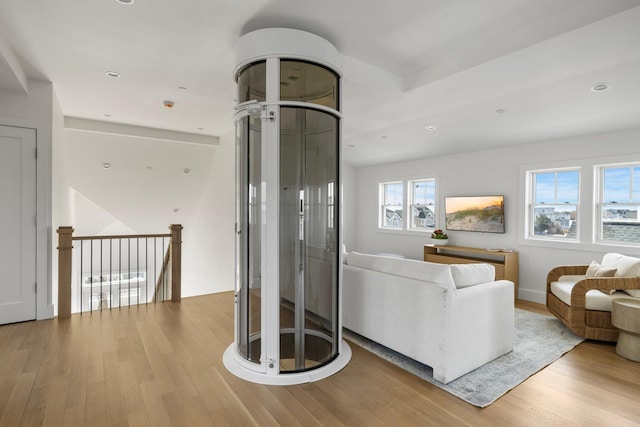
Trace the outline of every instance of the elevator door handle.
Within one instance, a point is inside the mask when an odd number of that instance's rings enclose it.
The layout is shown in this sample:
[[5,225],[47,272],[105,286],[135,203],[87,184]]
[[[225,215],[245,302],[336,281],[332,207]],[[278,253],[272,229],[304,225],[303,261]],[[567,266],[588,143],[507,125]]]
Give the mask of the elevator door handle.
[[300,190],[299,201],[299,240],[302,241],[304,240],[304,192]]

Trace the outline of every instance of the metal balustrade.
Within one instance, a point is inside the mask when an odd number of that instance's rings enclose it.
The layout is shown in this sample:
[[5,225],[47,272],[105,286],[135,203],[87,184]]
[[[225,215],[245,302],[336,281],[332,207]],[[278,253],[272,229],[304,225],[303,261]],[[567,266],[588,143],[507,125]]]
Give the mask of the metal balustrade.
[[154,303],[165,300],[181,301],[181,225],[170,225],[170,234],[125,235],[115,236],[73,236],[73,227],[61,227],[57,230],[59,235],[58,314],[60,318],[68,317],[73,313],[128,307],[134,305]]

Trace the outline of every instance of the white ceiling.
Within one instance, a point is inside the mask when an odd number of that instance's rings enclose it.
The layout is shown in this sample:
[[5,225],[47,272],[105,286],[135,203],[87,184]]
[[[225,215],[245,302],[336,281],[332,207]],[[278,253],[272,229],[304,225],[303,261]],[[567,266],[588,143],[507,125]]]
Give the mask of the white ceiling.
[[[345,161],[358,166],[627,128],[640,126],[640,0],[334,0],[312,1],[288,0],[138,0],[127,6],[112,0],[1,0],[0,5],[0,89],[24,92],[27,78],[52,81],[65,116],[216,136],[232,131],[235,84],[232,77],[236,41],[243,33],[266,27],[287,27],[310,31],[331,41],[342,54]],[[591,85],[607,81],[611,89],[597,93],[590,91]],[[105,76],[105,71],[118,71],[122,76],[116,79]],[[162,106],[164,99],[176,102],[171,111]],[[438,127],[433,132],[424,129],[429,123]]]

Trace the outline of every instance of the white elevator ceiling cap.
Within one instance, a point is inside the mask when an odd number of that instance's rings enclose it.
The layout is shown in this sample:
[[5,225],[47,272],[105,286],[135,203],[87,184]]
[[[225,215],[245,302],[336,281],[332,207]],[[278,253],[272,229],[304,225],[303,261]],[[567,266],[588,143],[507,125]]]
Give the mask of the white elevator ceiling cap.
[[246,64],[271,57],[277,57],[298,58],[304,60],[309,60],[320,63],[333,69],[340,74],[340,58],[337,49],[328,41],[311,33],[299,30],[283,28],[267,28],[253,31],[241,36],[236,45],[236,64],[234,75]]

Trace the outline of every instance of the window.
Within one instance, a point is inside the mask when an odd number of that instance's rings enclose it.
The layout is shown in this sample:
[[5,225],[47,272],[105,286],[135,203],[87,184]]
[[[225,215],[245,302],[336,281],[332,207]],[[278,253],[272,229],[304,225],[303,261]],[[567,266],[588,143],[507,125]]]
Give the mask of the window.
[[147,289],[146,271],[135,271],[118,274],[108,274],[86,275],[82,276],[82,286],[81,309],[88,310],[97,310],[114,307],[134,305],[142,303],[147,303],[152,296]]
[[530,171],[530,181],[532,186],[529,216],[529,235],[536,238],[542,238],[574,240],[578,238],[577,232],[579,205],[579,189],[580,173],[578,169],[565,169],[561,170]]
[[379,203],[380,207],[379,218],[379,228],[390,230],[427,232],[436,228],[436,180],[432,178],[423,178],[419,179],[379,183]]
[[605,242],[629,242],[640,243],[640,224],[638,216],[638,209],[640,205],[640,163],[631,164],[602,166],[597,167],[597,174],[599,182],[598,203],[596,218],[598,218],[598,240]]
[[403,206],[404,195],[403,182],[399,181],[400,182],[389,182],[380,184],[380,194],[381,203],[380,224],[381,228],[398,229],[403,229],[403,218],[404,204]]
[[423,180],[409,181],[410,196],[410,218],[409,227],[411,230],[424,231],[435,229],[435,179],[429,179]]

